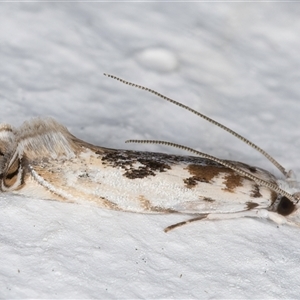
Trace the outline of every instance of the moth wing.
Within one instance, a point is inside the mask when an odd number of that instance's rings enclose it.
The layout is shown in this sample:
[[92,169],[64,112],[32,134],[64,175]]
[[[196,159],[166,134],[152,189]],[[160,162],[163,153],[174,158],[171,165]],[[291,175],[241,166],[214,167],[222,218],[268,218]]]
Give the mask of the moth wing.
[[215,199],[209,199],[205,196],[199,196],[199,200],[191,201],[185,201],[174,206],[174,210],[181,213],[190,214],[204,214],[217,213],[222,214],[239,212],[249,210],[256,208],[262,208],[266,209],[270,206],[272,202],[268,199],[264,198],[253,200],[249,199],[249,197],[241,197],[241,195],[238,195],[240,199],[236,201],[232,201],[226,196],[221,199],[215,197]]
[[101,207],[118,210],[145,213],[166,213],[175,212],[188,214],[215,213],[227,213],[248,210],[254,208],[266,208],[270,206],[273,195],[269,189],[257,186],[254,182],[244,177],[238,183],[234,181],[238,175],[229,170],[221,168],[218,174],[213,174],[211,181],[199,179],[194,186],[189,186],[187,182],[191,175],[188,169],[191,165],[203,168],[202,164],[208,162],[199,158],[186,158],[182,157],[182,161],[175,161],[173,156],[156,153],[114,150],[82,144],[82,151],[73,158],[62,162],[54,161],[47,163],[34,165],[33,170],[39,175],[41,180],[45,180],[44,184],[51,185],[53,198],[59,200],[80,203],[95,203]]
[[[66,128],[51,119],[45,120],[38,119],[25,123],[19,132],[18,149],[26,161],[23,166],[28,169],[21,181],[25,182],[16,192],[28,196],[80,203],[95,203],[101,207],[125,211],[148,213],[159,213],[174,212],[196,214],[214,212],[233,212],[260,207],[269,207],[276,196],[269,189],[259,186],[251,180],[241,176],[230,169],[209,160],[196,157],[185,157],[156,153],[109,149],[95,146],[80,140],[70,134]],[[256,173],[271,181],[275,181],[275,177],[266,171],[255,168]],[[244,164],[233,162],[249,172],[251,167]]]
[[[267,187],[262,187],[256,184],[253,180],[244,177],[237,174],[233,174],[232,170],[225,168],[221,168],[222,171],[207,184],[203,182],[198,183],[193,190],[198,194],[198,199],[192,200],[182,201],[172,208],[176,211],[193,214],[197,211],[203,213],[230,213],[254,209],[255,208],[269,208],[277,198],[277,194]],[[232,161],[227,161],[231,164],[259,178],[277,185],[277,179],[273,174],[263,169],[245,164],[240,162]]]
[[258,167],[252,166],[249,165],[241,162],[235,161],[228,161],[228,162],[242,170],[251,174],[263,180],[274,183],[276,184],[277,180],[276,176],[273,175],[273,174],[266,170]]

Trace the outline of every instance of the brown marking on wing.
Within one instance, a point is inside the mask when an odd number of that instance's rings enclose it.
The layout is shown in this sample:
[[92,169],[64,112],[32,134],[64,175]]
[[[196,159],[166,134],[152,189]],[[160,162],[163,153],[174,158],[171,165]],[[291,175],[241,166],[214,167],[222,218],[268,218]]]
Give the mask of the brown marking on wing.
[[234,192],[234,189],[238,187],[243,185],[242,183],[242,179],[243,179],[240,175],[231,170],[228,175],[225,176],[225,179],[223,183],[224,183],[226,187],[222,190],[230,192]]
[[203,201],[210,202],[214,202],[215,200],[209,197],[205,197],[204,196]]
[[192,176],[187,178],[184,178],[183,181],[186,187],[188,188],[192,188],[196,186],[197,186],[198,181],[199,182],[209,183],[213,178],[219,174],[222,167],[210,166],[205,166],[199,165],[192,164],[188,165],[187,169]]
[[190,164],[187,168],[190,174],[193,175],[193,178],[198,181],[205,182],[209,183],[213,178],[219,175],[220,174],[218,173],[231,171],[230,169],[220,166],[204,166],[200,165]]
[[133,179],[142,178],[140,179],[150,176],[155,176],[155,173],[151,170],[150,170],[145,167],[141,167],[141,166],[137,168],[139,169],[130,169],[126,171],[123,175],[129,179]]
[[259,204],[252,202],[246,202],[247,208],[247,210],[249,210],[253,209],[259,205]]
[[151,211],[161,213],[178,213],[178,211],[171,209],[161,208],[163,207],[157,206],[151,206],[150,212]]
[[145,210],[150,210],[151,206],[151,204],[149,200],[147,199],[146,199],[144,195],[140,195],[138,198],[138,199],[140,202],[141,207]]
[[163,208],[159,206],[152,206],[151,201],[147,199],[146,199],[144,195],[140,195],[138,198],[139,202],[140,202],[141,206],[145,211],[149,211],[161,213],[177,213],[177,211],[170,209]]
[[[113,210],[121,210],[118,206],[118,205],[111,201],[110,201],[107,199],[103,197],[99,197],[101,200],[101,207],[102,207]],[[99,202],[98,200],[97,202]]]
[[157,172],[164,172],[172,167],[169,164],[162,161],[157,157],[155,158],[151,156],[151,153],[144,152],[141,156],[139,152],[129,151],[124,151],[122,152],[118,151],[113,152],[105,153],[101,158],[103,165],[107,164],[113,167],[117,168],[117,167],[121,168],[125,171],[122,175],[130,179],[143,178],[150,176],[155,176]]
[[259,185],[255,184],[253,190],[251,192],[250,197],[257,198],[258,198],[262,197],[262,193],[261,195]]
[[183,181],[186,187],[188,188],[192,188],[196,186],[197,184],[197,178],[193,177],[191,177],[183,179]]
[[192,188],[196,186],[197,182],[201,182],[210,183],[214,178],[219,176],[222,172],[225,176],[223,183],[225,184],[224,191],[233,192],[235,188],[242,185],[242,179],[244,178],[232,170],[228,168],[221,166],[204,166],[200,165],[190,164],[187,168],[192,177],[186,178],[183,180],[187,188]]

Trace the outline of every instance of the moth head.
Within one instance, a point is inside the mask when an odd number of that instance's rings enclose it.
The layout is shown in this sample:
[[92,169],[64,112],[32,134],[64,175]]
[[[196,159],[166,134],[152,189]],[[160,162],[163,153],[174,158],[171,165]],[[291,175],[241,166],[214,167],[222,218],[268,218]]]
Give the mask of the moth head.
[[8,124],[0,124],[0,190],[5,191],[12,190],[16,188],[16,182],[14,174],[18,173],[20,163],[19,156],[16,152],[17,150],[16,137],[14,129]]

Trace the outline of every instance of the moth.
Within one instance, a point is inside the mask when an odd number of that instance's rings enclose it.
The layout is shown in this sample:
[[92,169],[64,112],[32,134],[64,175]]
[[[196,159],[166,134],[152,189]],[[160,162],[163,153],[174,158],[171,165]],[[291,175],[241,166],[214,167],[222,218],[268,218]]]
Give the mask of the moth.
[[215,220],[245,217],[257,217],[270,219],[279,224],[286,223],[299,226],[299,202],[300,196],[299,187],[292,172],[287,172],[279,163],[263,150],[245,138],[221,124],[194,110],[153,90],[124,80],[114,76],[105,74],[107,76],[137,88],[145,90],[170,102],[190,111],[227,131],[257,150],[273,163],[283,173],[284,179],[277,178],[266,170],[239,162],[220,159],[193,149],[170,142],[153,140],[130,140],[126,142],[163,144],[183,149],[195,154],[195,156],[182,156],[159,153],[112,149],[93,145],[75,137],[62,125],[50,118],[37,118],[26,122],[18,129],[6,124],[0,125],[0,192],[11,192],[23,196],[82,204],[91,203],[101,208],[140,213],[179,213],[191,216],[188,220],[166,227],[166,232],[176,227],[200,220]]

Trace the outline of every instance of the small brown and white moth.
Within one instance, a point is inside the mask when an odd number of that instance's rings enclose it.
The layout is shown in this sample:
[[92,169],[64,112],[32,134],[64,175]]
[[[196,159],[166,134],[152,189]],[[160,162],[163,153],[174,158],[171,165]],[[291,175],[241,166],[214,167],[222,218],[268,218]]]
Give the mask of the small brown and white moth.
[[222,128],[245,142],[267,157],[285,176],[284,180],[278,179],[268,171],[239,162],[220,159],[187,147],[164,141],[132,140],[127,142],[154,143],[163,144],[184,149],[198,156],[181,156],[158,153],[111,149],[92,145],[75,137],[63,126],[54,120],[37,118],[24,123],[21,127],[16,129],[7,124],[0,125],[0,190],[30,197],[78,203],[93,203],[102,208],[139,213],[179,213],[192,215],[192,219],[167,227],[165,232],[178,226],[199,220],[212,220],[245,217],[258,217],[271,219],[279,224],[286,223],[299,226],[299,203],[300,196],[299,187],[291,172],[286,172],[284,168],[268,154],[257,146],[226,127],[180,103],[166,97],[152,90],[123,80],[111,75],[106,75],[127,84],[145,90],[186,109]]

